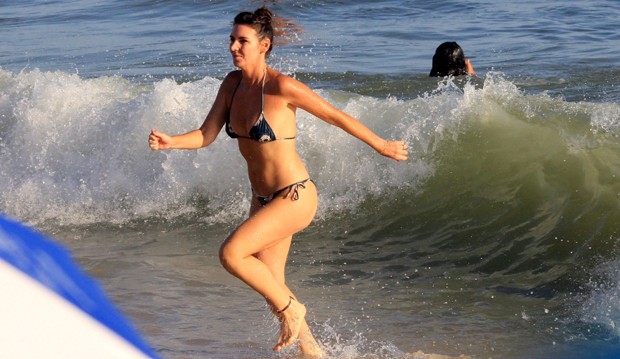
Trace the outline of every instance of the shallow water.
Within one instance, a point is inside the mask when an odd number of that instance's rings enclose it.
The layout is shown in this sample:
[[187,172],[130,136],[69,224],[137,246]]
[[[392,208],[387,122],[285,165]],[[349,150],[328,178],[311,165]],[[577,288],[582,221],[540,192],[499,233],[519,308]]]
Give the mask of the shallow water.
[[[295,240],[288,267],[288,281],[310,310],[308,319],[332,358],[402,358],[414,351],[485,358],[612,358],[620,349],[618,225],[620,213],[620,103],[618,59],[612,52],[620,46],[616,25],[620,7],[616,2],[598,1],[509,2],[417,1],[282,1],[269,4],[279,15],[294,22],[298,29],[272,54],[271,65],[306,82],[320,94],[385,137],[406,139],[413,151],[410,161],[396,164],[377,156],[367,147],[303,112],[299,113],[298,149],[318,185],[321,203],[315,222]],[[0,4],[0,33],[4,41],[0,64],[0,210],[59,239],[103,286],[163,358],[248,358],[295,357],[295,352],[270,353],[278,330],[261,298],[220,268],[216,248],[246,214],[250,193],[242,161],[233,141],[222,136],[214,145],[201,151],[149,152],[145,139],[151,127],[178,133],[200,125],[224,74],[232,69],[226,48],[230,20],[239,10],[256,8],[259,2],[193,1],[70,2],[33,1],[12,5]],[[479,75],[472,79],[439,80],[427,77],[434,48],[447,39],[461,43]]]

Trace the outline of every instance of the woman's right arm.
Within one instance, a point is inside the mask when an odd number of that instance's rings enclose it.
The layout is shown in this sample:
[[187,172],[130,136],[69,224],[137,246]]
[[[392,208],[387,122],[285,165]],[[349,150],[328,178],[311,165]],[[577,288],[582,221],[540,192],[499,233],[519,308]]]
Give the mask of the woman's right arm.
[[472,64],[471,63],[469,59],[466,59],[465,61],[465,65],[466,71],[469,75],[474,76],[476,75]]
[[227,98],[232,92],[232,87],[234,83],[231,79],[234,73],[229,73],[222,83],[219,89],[215,100],[209,112],[200,128],[183,134],[172,136],[157,130],[152,130],[149,136],[149,145],[152,150],[185,149],[198,149],[210,145],[216,138],[226,121],[228,114],[228,103]]

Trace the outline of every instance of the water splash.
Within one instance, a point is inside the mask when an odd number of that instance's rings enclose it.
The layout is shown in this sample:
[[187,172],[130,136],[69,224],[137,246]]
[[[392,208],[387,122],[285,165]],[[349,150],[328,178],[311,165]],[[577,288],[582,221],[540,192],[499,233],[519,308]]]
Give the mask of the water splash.
[[[30,223],[81,224],[105,222],[118,223],[159,217],[168,219],[195,215],[210,223],[234,223],[246,215],[249,191],[244,164],[234,142],[222,135],[210,148],[197,151],[150,152],[146,143],[147,134],[153,127],[169,133],[182,133],[198,127],[202,122],[218,90],[220,80],[208,77],[198,81],[181,83],[166,79],[153,83],[133,83],[119,77],[82,78],[75,74],[34,70],[15,74],[0,69],[0,184],[4,190],[0,196],[0,205],[6,213]],[[412,150],[409,162],[398,163],[385,159],[361,142],[302,111],[298,113],[298,149],[320,189],[319,220],[334,212],[353,211],[370,198],[384,198],[385,202],[398,195],[418,193],[441,170],[442,181],[451,181],[450,176],[467,176],[463,169],[484,164],[466,153],[487,157],[497,150],[504,155],[495,159],[498,169],[522,157],[522,166],[549,153],[549,144],[556,143],[556,153],[566,144],[569,152],[580,157],[598,171],[609,184],[597,191],[613,191],[618,170],[615,166],[619,106],[612,104],[569,103],[544,95],[525,95],[501,74],[491,73],[484,78],[484,83],[461,82],[451,79],[440,82],[436,90],[414,99],[378,98],[337,91],[318,90],[319,94],[364,123],[383,137],[407,140]],[[533,147],[532,136],[545,133],[558,136],[556,142],[541,139],[539,147]],[[508,141],[524,150],[501,147]],[[497,170],[489,167],[489,175],[498,174]]]

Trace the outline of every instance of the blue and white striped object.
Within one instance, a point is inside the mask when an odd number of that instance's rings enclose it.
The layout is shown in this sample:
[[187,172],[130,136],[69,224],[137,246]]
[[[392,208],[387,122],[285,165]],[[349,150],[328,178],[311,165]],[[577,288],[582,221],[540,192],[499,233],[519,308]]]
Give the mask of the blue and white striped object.
[[0,215],[0,358],[20,359],[25,358],[100,359],[107,358],[132,359],[159,358],[111,302],[97,283],[84,272],[71,258],[64,248],[24,225]]

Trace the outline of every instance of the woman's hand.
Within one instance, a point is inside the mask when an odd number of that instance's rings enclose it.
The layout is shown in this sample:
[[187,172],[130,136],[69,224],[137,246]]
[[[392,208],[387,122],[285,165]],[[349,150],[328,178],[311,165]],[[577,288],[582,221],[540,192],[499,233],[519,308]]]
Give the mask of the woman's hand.
[[471,63],[469,59],[466,59],[465,62],[466,71],[469,75],[474,76],[475,76],[475,72],[472,64]]
[[151,149],[155,151],[158,150],[166,150],[171,148],[172,138],[168,135],[162,132],[156,130],[152,130],[149,136],[148,142]]
[[385,140],[383,147],[378,152],[382,155],[393,159],[397,161],[408,160],[408,155],[407,144],[403,141],[389,141]]

